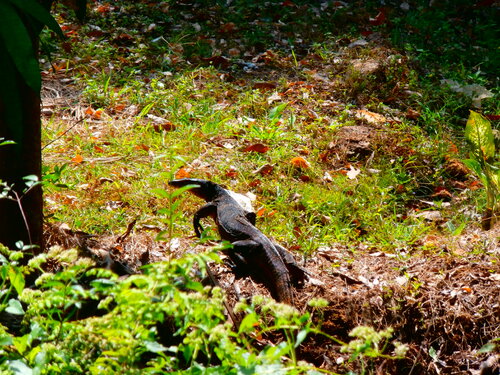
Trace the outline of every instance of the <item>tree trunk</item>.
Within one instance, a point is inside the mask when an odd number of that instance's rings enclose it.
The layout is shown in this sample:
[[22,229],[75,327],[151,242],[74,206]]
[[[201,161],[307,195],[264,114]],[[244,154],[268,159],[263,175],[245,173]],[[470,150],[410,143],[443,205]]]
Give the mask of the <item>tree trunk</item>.
[[[0,39],[0,84],[3,85],[0,97],[0,141],[15,141],[17,144],[0,146],[0,181],[13,188],[8,197],[16,199],[0,199],[0,243],[12,249],[16,249],[16,242],[22,241],[24,245],[35,245],[32,251],[35,255],[43,251],[43,201],[41,185],[35,186],[26,192],[27,187],[23,178],[30,175],[36,175],[41,181],[41,128],[40,93],[33,90],[19,73],[4,42]],[[23,15],[26,28],[30,35],[35,56],[38,56],[39,36],[42,26]],[[50,9],[52,0],[38,0],[46,9]]]
[[[36,186],[23,196],[23,191],[27,188],[22,178],[29,175],[41,176],[41,131],[40,108],[40,96],[30,88],[26,84],[19,74],[16,78],[19,90],[19,98],[22,110],[22,132],[20,140],[17,144],[0,146],[0,179],[9,185],[13,185],[15,193],[20,197],[19,203],[8,199],[0,199],[0,243],[14,250],[16,241],[39,246],[33,251],[37,253],[43,250],[42,235],[43,216],[42,209],[43,205],[42,190],[40,186]],[[0,97],[0,138],[7,140],[12,140],[16,138],[7,124],[8,120],[5,115],[5,104]],[[6,51],[0,50],[0,56],[6,56]],[[22,205],[22,211],[18,203]]]

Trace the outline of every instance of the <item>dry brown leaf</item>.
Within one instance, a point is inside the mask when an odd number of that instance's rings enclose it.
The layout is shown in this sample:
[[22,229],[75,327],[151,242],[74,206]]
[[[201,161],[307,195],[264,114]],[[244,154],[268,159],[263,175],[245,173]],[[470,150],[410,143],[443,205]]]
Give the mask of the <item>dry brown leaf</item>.
[[266,153],[269,149],[269,147],[265,145],[260,143],[256,143],[245,147],[240,151],[245,152],[251,152]]
[[252,88],[254,89],[267,90],[272,90],[276,89],[277,85],[277,83],[275,82],[255,82]]
[[383,124],[388,122],[389,120],[385,117],[383,115],[365,110],[360,110],[356,111],[356,117],[366,120],[369,123],[377,125]]
[[265,164],[253,172],[255,174],[259,174],[263,176],[269,175],[273,172],[274,168],[274,166],[270,164]]

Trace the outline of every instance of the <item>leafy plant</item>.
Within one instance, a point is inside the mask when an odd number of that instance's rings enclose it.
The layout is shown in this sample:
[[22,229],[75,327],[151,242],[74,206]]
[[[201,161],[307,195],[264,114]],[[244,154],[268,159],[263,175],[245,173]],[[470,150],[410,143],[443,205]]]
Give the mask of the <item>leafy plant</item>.
[[486,206],[482,221],[483,228],[486,230],[491,228],[494,218],[497,214],[498,208],[500,189],[500,165],[495,148],[495,139],[490,122],[477,112],[471,111],[465,130],[465,136],[471,148],[470,154],[471,158],[463,161],[479,178],[485,187],[486,193]]
[[357,326],[348,335],[355,338],[349,343],[342,345],[341,352],[351,353],[350,361],[358,360],[361,364],[362,369],[361,374],[365,374],[368,361],[374,358],[403,358],[408,350],[408,346],[397,341],[393,341],[394,349],[394,355],[390,355],[386,354],[386,350],[393,332],[392,328],[388,328],[377,332],[374,328],[365,326]]

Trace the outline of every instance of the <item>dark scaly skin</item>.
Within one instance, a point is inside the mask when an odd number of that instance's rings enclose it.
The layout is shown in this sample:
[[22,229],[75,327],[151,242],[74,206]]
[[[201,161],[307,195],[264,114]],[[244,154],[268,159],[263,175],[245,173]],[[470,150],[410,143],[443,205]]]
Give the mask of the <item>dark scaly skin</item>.
[[188,185],[199,185],[188,191],[208,202],[196,212],[193,219],[195,233],[199,238],[202,228],[200,224],[201,219],[209,216],[213,218],[218,228],[219,233],[222,239],[230,242],[233,246],[233,252],[252,268],[262,271],[269,284],[273,297],[280,302],[293,304],[293,296],[289,271],[281,255],[283,251],[287,253],[285,261],[289,264],[291,255],[283,248],[269,240],[260,230],[255,227],[255,214],[244,210],[223,187],[213,182],[199,179],[179,179],[168,182],[170,186],[181,187]]

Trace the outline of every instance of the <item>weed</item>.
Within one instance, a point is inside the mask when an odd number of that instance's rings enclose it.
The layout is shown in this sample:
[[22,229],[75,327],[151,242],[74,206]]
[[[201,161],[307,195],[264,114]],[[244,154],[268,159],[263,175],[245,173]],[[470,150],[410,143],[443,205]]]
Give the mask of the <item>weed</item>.
[[471,111],[471,113],[465,129],[465,136],[471,147],[471,153],[472,159],[465,160],[466,165],[474,171],[484,185],[486,192],[486,210],[483,216],[482,224],[484,229],[489,229],[491,228],[498,210],[498,198],[500,195],[500,170],[497,155],[495,149],[495,138],[490,123],[478,113]]

